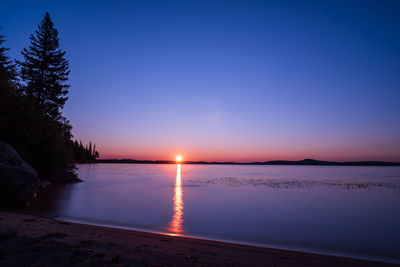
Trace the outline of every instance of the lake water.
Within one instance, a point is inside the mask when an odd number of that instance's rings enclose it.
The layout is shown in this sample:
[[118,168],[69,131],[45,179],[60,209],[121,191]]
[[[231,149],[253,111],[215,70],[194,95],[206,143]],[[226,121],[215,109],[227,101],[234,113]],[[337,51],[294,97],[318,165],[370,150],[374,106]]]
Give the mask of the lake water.
[[298,250],[400,262],[400,167],[301,166],[198,165],[148,164],[87,164],[79,166],[78,174],[85,182],[66,185],[50,185],[38,194],[37,198],[30,204],[27,210],[46,214],[57,215],[67,220],[122,227],[179,235],[190,236]]

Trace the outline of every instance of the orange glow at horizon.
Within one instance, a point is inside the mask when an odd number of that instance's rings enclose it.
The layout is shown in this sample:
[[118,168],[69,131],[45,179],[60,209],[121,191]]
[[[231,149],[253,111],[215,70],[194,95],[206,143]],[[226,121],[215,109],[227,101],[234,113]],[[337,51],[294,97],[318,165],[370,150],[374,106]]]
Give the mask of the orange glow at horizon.
[[241,145],[227,147],[214,145],[213,147],[204,144],[202,148],[192,147],[186,147],[180,144],[169,145],[166,147],[160,145],[137,147],[131,146],[124,144],[120,146],[112,145],[105,145],[99,149],[100,153],[100,159],[124,159],[147,160],[172,160],[177,164],[176,155],[183,155],[182,162],[190,159],[190,161],[222,161],[249,162],[277,160],[300,160],[309,158],[313,159],[329,161],[370,161],[374,160],[400,162],[400,154],[395,148],[387,149],[383,152],[381,148],[367,147],[362,147],[355,145],[348,148],[343,148],[339,146],[326,145],[320,149],[317,145],[310,147],[305,147],[300,144],[292,144],[285,146],[274,145],[264,146],[260,144],[256,147]]
[[174,205],[173,209],[174,213],[171,221],[170,224],[169,230],[175,234],[179,235],[183,230],[182,223],[183,225],[183,209],[184,205],[183,200],[183,192],[181,182],[181,164],[177,164],[177,171],[175,184],[174,189],[174,195],[173,199]]

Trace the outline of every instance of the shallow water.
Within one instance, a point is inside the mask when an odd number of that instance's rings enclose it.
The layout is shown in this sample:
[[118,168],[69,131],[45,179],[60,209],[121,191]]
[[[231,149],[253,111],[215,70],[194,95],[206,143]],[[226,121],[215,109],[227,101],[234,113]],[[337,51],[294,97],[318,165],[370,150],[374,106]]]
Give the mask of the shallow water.
[[160,164],[87,164],[79,166],[78,175],[86,182],[67,185],[51,185],[41,192],[27,209],[31,211],[54,215],[67,219],[92,223],[134,228],[166,233],[201,237],[267,246],[377,259],[400,262],[400,167],[308,166],[185,165]]

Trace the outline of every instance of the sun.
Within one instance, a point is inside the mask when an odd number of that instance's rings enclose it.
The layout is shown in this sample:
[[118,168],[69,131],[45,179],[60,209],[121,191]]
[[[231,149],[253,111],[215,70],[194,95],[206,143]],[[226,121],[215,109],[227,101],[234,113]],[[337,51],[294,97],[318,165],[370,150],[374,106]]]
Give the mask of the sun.
[[177,163],[178,162],[182,162],[183,158],[181,155],[177,155],[176,158]]

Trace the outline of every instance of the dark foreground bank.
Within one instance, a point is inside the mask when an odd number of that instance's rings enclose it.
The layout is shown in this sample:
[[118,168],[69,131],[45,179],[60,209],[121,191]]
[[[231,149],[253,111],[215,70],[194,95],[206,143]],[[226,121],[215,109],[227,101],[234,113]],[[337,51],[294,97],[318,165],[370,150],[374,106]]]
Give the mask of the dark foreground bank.
[[256,247],[212,241],[127,230],[64,222],[51,218],[38,217],[12,213],[0,212],[0,266],[149,266],[213,266],[217,265],[254,266],[391,266],[391,264],[340,257]]

